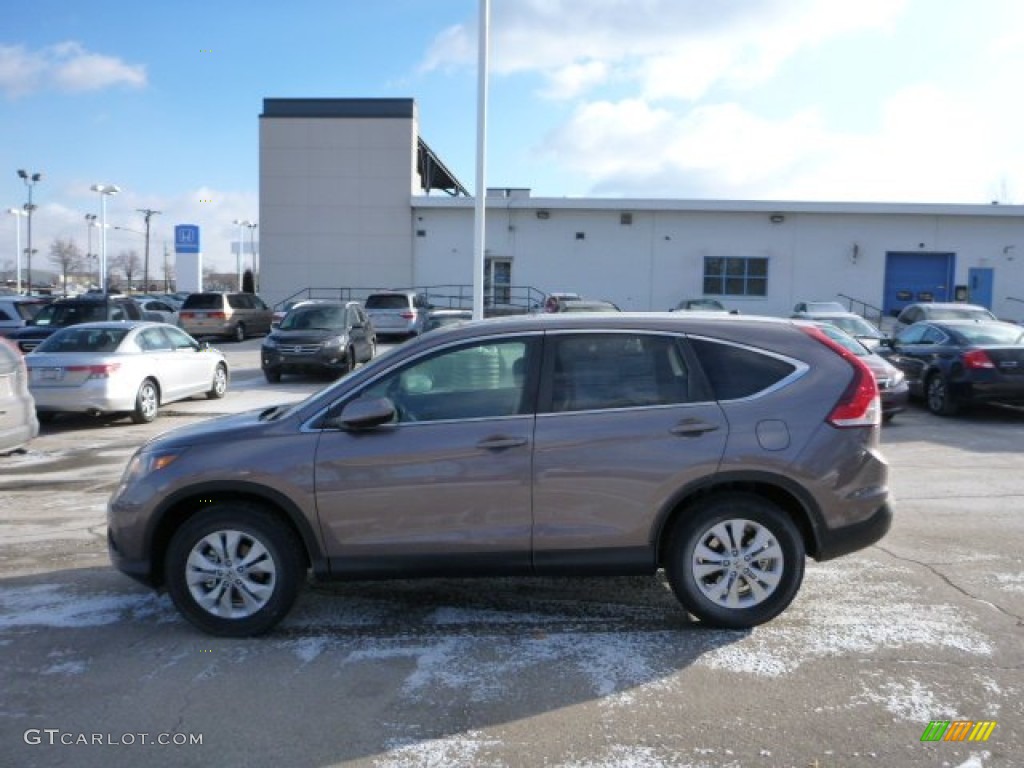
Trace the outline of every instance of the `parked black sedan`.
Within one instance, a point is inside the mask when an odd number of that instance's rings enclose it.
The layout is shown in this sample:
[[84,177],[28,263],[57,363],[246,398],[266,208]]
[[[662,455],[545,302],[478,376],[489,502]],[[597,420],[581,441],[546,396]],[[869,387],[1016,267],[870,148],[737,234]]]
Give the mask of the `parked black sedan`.
[[967,321],[918,322],[905,329],[882,350],[893,364],[902,370],[906,376],[912,396],[923,397],[929,410],[943,416],[954,416],[961,406],[977,403],[996,402],[1024,404],[1024,327],[997,321]]

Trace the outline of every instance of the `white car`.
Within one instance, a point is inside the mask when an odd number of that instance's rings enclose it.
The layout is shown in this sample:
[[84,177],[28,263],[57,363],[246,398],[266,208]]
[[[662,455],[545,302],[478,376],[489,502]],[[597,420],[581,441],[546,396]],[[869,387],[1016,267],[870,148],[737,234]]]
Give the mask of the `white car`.
[[158,297],[142,296],[137,296],[136,299],[143,311],[145,319],[176,325],[178,324],[178,311],[170,302]]
[[0,453],[6,453],[22,447],[38,434],[39,428],[32,397],[28,388],[25,362],[19,349],[0,338]]
[[48,421],[57,413],[128,414],[135,423],[147,423],[155,420],[160,405],[198,395],[219,399],[226,393],[229,380],[228,365],[221,352],[197,341],[179,328],[162,323],[132,321],[87,323],[68,327],[53,334],[24,358],[29,372],[29,385],[40,421]]

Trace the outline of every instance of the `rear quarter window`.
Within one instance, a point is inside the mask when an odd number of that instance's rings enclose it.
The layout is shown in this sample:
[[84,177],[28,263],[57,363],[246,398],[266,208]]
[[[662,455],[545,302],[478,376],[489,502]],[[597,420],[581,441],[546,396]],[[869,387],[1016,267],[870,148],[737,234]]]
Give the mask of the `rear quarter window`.
[[710,384],[716,400],[733,400],[752,396],[773,386],[797,370],[792,364],[767,354],[748,348],[726,343],[702,339],[691,339],[691,345]]

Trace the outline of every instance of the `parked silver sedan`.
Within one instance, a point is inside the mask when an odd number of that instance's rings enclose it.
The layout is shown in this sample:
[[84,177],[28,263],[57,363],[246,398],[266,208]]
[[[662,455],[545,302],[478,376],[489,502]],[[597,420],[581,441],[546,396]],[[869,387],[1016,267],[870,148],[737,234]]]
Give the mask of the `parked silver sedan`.
[[40,420],[48,422],[56,413],[128,414],[135,423],[147,423],[155,420],[160,405],[202,394],[209,398],[222,398],[226,392],[229,380],[228,365],[221,352],[197,341],[179,328],[163,323],[141,322],[97,322],[72,326],[56,332],[25,358],[29,371],[29,384]]

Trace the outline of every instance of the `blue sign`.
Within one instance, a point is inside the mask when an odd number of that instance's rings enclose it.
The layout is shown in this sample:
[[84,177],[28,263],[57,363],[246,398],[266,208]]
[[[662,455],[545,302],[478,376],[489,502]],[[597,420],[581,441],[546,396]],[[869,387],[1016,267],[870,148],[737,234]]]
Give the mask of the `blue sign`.
[[175,249],[176,253],[194,253],[198,254],[200,250],[199,226],[195,225],[175,225]]

